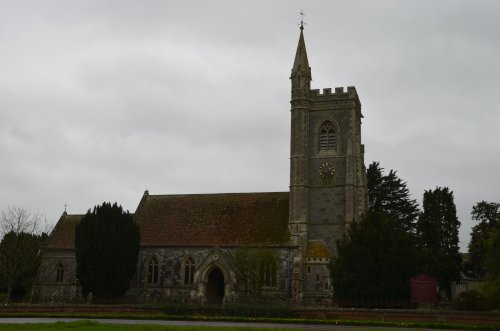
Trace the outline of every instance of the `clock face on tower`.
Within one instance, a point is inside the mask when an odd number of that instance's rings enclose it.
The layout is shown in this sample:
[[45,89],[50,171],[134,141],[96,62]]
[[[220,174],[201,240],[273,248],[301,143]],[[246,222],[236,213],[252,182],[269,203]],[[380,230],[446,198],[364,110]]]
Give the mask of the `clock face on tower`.
[[327,162],[325,162],[320,166],[319,171],[318,170],[320,176],[324,179],[331,179],[335,174],[335,169],[333,165]]

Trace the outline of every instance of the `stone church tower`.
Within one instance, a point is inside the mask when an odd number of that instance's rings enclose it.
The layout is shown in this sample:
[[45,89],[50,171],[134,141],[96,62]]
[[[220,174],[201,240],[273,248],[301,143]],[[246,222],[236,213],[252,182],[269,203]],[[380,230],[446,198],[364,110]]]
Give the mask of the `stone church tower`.
[[[306,50],[302,25],[300,36],[291,75],[291,144],[290,167],[289,226],[293,242],[302,247],[304,272],[303,279],[304,296],[307,300],[307,292],[320,290],[314,287],[315,283],[328,276],[324,273],[330,258],[336,255],[335,241],[341,238],[350,223],[358,221],[367,209],[366,169],[364,163],[364,147],[361,143],[361,104],[355,87],[348,87],[346,92],[341,86],[333,91],[326,87],[321,94],[319,90],[311,90],[310,85],[312,78]],[[321,290],[326,290],[327,284]]]

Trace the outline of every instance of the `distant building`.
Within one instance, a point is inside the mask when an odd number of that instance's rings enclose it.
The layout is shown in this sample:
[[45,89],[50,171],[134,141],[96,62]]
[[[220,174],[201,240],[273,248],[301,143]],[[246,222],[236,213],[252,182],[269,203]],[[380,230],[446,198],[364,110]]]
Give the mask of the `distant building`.
[[[367,208],[366,170],[364,163],[364,147],[361,143],[361,105],[355,87],[315,90],[310,90],[311,74],[301,25],[299,41],[291,73],[291,127],[290,192],[171,195],[151,195],[146,190],[133,216],[140,226],[141,245],[137,271],[127,295],[133,300],[177,301],[199,303],[215,303],[243,301],[248,293],[248,282],[235,265],[234,254],[241,246],[266,248],[274,254],[277,264],[266,272],[262,296],[267,301],[309,304],[327,302],[333,296],[327,265],[336,254],[335,241],[341,237],[350,223],[358,221]],[[76,264],[74,250],[74,228],[83,216],[63,213],[51,235],[44,253],[33,295],[35,300],[46,302],[81,300],[81,292],[76,275]]]
[[478,279],[476,279],[468,277],[462,273],[460,276],[460,280],[457,282],[451,282],[451,289],[452,299],[458,297],[460,293],[467,292],[473,290],[479,290],[479,285],[480,283]]

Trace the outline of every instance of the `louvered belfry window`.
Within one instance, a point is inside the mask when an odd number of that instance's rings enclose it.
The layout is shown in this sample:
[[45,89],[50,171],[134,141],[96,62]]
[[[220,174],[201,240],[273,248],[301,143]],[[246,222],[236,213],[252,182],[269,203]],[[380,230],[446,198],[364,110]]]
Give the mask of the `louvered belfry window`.
[[332,122],[330,121],[326,121],[321,125],[320,132],[319,140],[320,150],[323,151],[330,150],[334,150],[336,147],[336,135],[335,128]]

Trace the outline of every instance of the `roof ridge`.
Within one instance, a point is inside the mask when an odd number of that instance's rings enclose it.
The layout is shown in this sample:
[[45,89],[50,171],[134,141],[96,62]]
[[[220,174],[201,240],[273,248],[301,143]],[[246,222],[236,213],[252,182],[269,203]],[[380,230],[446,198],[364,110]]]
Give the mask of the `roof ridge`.
[[189,196],[204,196],[211,195],[215,196],[226,195],[243,195],[274,194],[289,194],[289,191],[273,191],[271,192],[234,192],[212,193],[201,193],[169,194],[149,194],[149,197],[170,197]]

